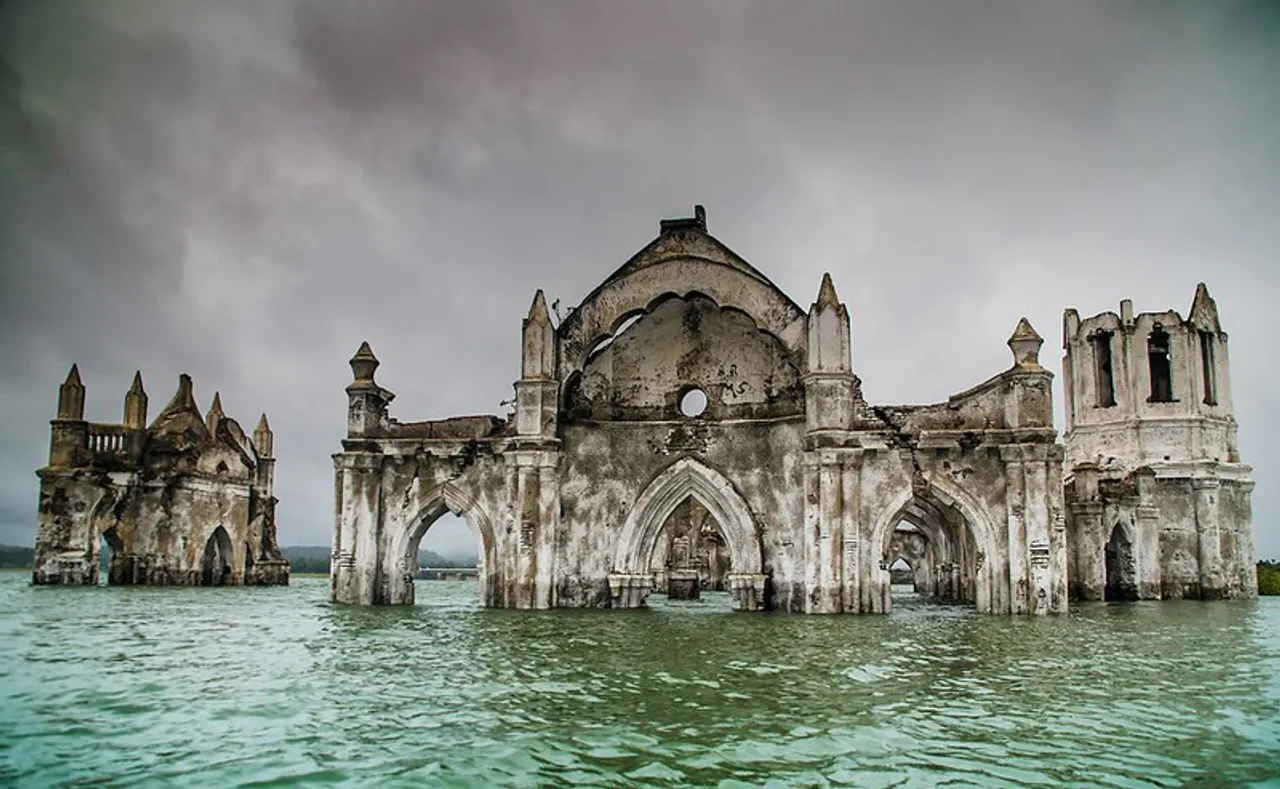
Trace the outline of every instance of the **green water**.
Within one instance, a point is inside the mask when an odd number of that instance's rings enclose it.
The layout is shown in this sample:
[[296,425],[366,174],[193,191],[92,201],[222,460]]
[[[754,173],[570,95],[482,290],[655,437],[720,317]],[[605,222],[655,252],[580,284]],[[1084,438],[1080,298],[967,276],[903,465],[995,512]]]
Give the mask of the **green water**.
[[421,582],[415,608],[356,609],[328,604],[326,579],[301,579],[281,589],[31,589],[22,574],[0,573],[0,785],[105,787],[362,786],[1076,787],[1280,786],[1280,597],[1253,602],[1081,605],[1067,618],[990,618],[903,598],[892,617],[826,617],[732,614],[723,596],[641,612],[575,611],[536,613],[480,610],[474,583]]

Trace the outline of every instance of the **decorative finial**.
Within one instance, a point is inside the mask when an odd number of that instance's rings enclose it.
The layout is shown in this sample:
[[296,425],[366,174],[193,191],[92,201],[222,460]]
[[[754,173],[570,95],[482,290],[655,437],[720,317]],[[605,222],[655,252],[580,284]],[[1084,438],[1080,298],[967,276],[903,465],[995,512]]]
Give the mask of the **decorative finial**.
[[145,395],[145,391],[143,387],[143,383],[140,370],[136,370],[133,378],[129,393],[134,394],[141,394]]
[[373,384],[375,372],[380,363],[374,354],[368,342],[364,341],[356,353],[349,361],[353,374],[355,382]]
[[267,416],[264,411],[254,432],[263,432],[270,433],[271,429],[268,422]]
[[78,386],[83,386],[78,369],[78,364],[73,363],[65,380],[63,385]]
[[1016,366],[1028,368],[1039,368],[1038,355],[1043,343],[1043,339],[1034,329],[1026,317],[1022,317],[1007,343],[1014,355]]

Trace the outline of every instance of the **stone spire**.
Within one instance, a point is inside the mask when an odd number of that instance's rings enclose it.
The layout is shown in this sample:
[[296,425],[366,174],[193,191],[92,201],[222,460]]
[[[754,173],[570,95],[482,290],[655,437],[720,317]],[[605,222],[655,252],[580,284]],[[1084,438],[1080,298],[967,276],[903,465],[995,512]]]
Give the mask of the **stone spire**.
[[1038,355],[1043,343],[1043,339],[1034,329],[1026,317],[1022,317],[1012,335],[1007,342],[1014,356],[1015,366],[1030,369],[1042,369],[1038,361]]
[[1221,332],[1216,304],[1210,294],[1204,282],[1198,284],[1188,320],[1199,329],[1214,332]]
[[57,415],[57,419],[70,420],[83,420],[85,389],[81,381],[77,365],[73,364],[64,382],[60,387],[59,392]]
[[254,446],[260,458],[268,458],[272,457],[273,447],[273,435],[267,419],[267,415],[263,413],[257,426],[253,434],[253,440]]
[[215,435],[218,425],[225,416],[219,392],[215,391],[211,406],[205,417],[207,427],[211,435]]
[[808,317],[809,331],[809,373],[852,373],[849,318],[847,308],[839,301],[830,273],[824,273],[817,299],[811,306]]
[[543,291],[539,289],[536,293],[527,316],[522,325],[523,338],[522,347],[522,379],[540,379],[555,378],[555,330],[552,324]]
[[148,404],[148,398],[143,387],[140,371],[136,371],[131,386],[126,395],[124,405],[124,425],[129,428],[139,430],[146,426],[146,420]]
[[830,273],[826,272],[823,276],[816,305],[821,308],[838,308],[840,304]]

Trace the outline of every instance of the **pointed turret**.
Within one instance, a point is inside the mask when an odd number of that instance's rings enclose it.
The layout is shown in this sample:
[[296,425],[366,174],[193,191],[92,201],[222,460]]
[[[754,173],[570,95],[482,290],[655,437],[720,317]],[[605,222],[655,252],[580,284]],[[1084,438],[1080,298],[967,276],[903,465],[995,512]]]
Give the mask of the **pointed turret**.
[[380,386],[374,380],[375,373],[380,364],[369,343],[364,341],[349,362],[354,380],[346,389],[349,401],[348,416],[348,438],[374,436],[383,426],[386,420],[387,406],[394,398],[394,394]]
[[81,381],[77,365],[73,364],[64,382],[60,387],[57,414],[57,419],[68,420],[83,420],[85,389]]
[[1204,282],[1198,284],[1190,311],[1188,320],[1199,330],[1213,332],[1221,331],[1216,303],[1210,295]]
[[356,353],[349,361],[354,379],[353,384],[360,384],[375,385],[374,376],[376,371],[380,364],[369,343],[365,340],[360,346]]
[[806,393],[806,423],[809,431],[843,430],[852,426],[857,389],[856,381],[852,373],[849,311],[840,301],[829,273],[824,273],[816,301],[810,307],[807,318],[808,337],[807,372],[804,378]]
[[129,428],[139,430],[145,428],[148,404],[148,397],[144,390],[140,371],[136,371],[131,386],[126,395],[124,405],[124,425]]
[[811,306],[809,313],[809,373],[852,373],[851,359],[849,319],[847,308],[840,301],[829,273],[824,273],[817,299]]
[[543,290],[539,289],[535,295],[527,316],[522,325],[523,337],[522,379],[544,379],[554,377],[555,371],[555,330],[552,325]]
[[271,458],[273,450],[273,434],[269,425],[266,414],[263,413],[258,424],[253,433],[253,440],[254,446],[260,458]]
[[1014,356],[1015,366],[1026,368],[1042,369],[1037,358],[1043,343],[1043,339],[1034,329],[1026,317],[1022,317],[1016,327],[1013,333],[1007,342]]
[[839,300],[830,273],[826,272],[823,276],[816,305],[819,307],[839,307]]
[[225,416],[219,392],[215,391],[211,406],[205,417],[206,424],[210,434],[216,435],[217,428],[219,423]]

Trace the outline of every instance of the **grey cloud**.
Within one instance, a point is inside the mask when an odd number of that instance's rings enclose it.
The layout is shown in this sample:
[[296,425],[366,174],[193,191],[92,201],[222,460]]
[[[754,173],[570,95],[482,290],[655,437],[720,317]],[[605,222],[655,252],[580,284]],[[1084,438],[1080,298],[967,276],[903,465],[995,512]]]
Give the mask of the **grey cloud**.
[[743,3],[299,2],[201,4],[121,1],[110,6],[51,2],[10,5],[2,30],[6,71],[0,72],[2,320],[0,391],[11,415],[0,436],[0,540],[26,543],[32,537],[36,489],[30,471],[43,463],[55,387],[73,360],[85,371],[92,418],[115,419],[133,367],[141,367],[154,403],[168,398],[178,371],[192,372],[203,404],[220,388],[229,413],[246,423],[268,410],[277,433],[281,533],[285,543],[328,541],[331,454],[343,430],[347,357],[367,338],[384,361],[378,379],[398,393],[393,409],[404,420],[498,410],[518,372],[518,327],[536,287],[570,306],[654,235],[657,220],[707,204],[712,231],[807,306],[827,269],[853,312],[855,367],[877,401],[935,401],[1007,366],[1006,336],[1025,313],[1047,339],[1043,360],[1055,367],[1062,307],[1097,313],[1130,296],[1140,309],[1187,308],[1197,280],[1209,281],[1231,338],[1244,456],[1257,465],[1258,552],[1280,554],[1275,485],[1280,431],[1266,401],[1280,382],[1270,366],[1266,294],[1277,290],[1280,229],[1270,216],[1280,191],[1280,10],[1262,3]]

